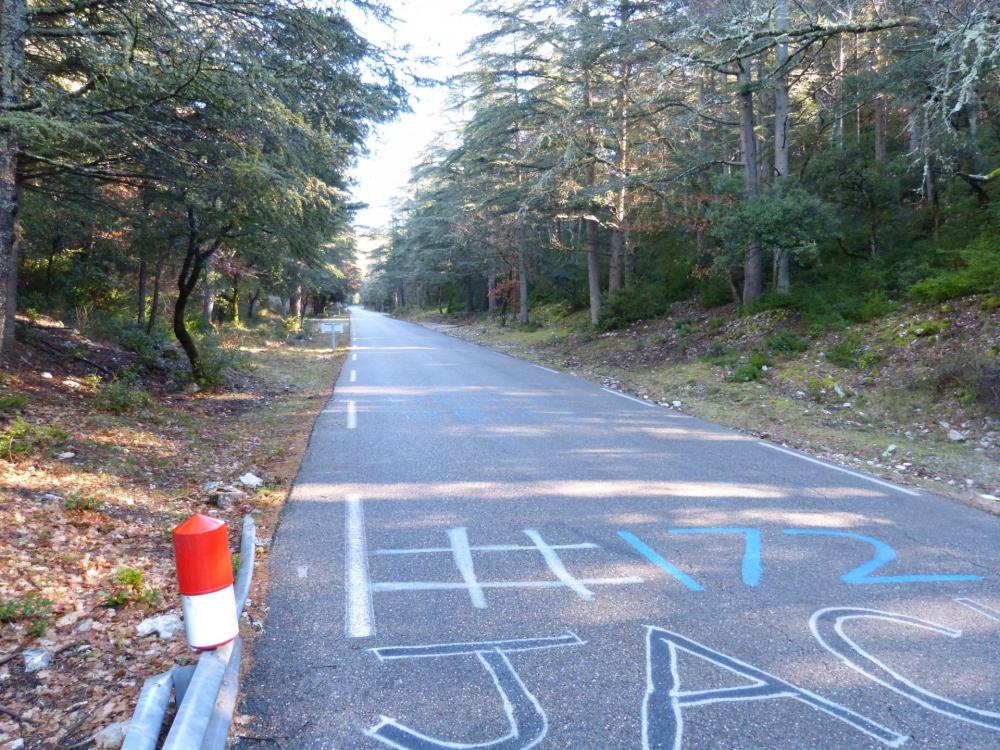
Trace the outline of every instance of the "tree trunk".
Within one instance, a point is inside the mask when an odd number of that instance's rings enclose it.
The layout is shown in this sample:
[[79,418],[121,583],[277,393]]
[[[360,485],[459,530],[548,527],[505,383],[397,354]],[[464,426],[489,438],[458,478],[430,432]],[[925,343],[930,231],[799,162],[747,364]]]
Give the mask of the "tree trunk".
[[146,320],[147,275],[147,262],[144,256],[140,260],[138,278],[137,305],[137,325],[141,328],[145,326]]
[[150,308],[149,318],[146,327],[146,331],[147,335],[151,334],[154,329],[160,301],[160,286],[162,267],[165,253],[162,252],[158,255],[154,271],[154,277],[153,290]]
[[[19,144],[16,131],[10,126],[0,129],[0,355],[8,350],[14,339],[19,245],[18,235],[20,187],[17,173]],[[6,110],[18,104],[22,95],[25,64],[24,40],[28,26],[26,0],[0,0],[0,105]]]
[[203,296],[202,317],[203,330],[208,331],[212,330],[214,312],[215,294],[214,263],[210,257],[204,264]]
[[296,288],[292,306],[292,313],[296,319],[301,320],[304,312],[303,305],[303,287],[299,284]]
[[[745,179],[745,194],[747,202],[755,202],[758,196],[757,145],[754,129],[754,109],[750,61],[746,58],[740,58],[738,82],[740,105],[740,137]],[[744,265],[743,296],[744,305],[751,303],[760,297],[763,291],[763,262],[761,246],[759,240],[753,240],[745,252]]]
[[[615,226],[612,232],[608,290],[610,295],[622,290],[625,273],[625,248],[628,231],[628,194],[630,131],[629,88],[631,73],[631,54],[624,37],[618,51],[619,55],[618,86],[615,118],[618,131],[615,146],[615,166],[621,183],[615,195],[612,212]],[[626,0],[621,0],[619,7],[619,15],[620,27],[623,34],[627,33],[631,4]]]
[[878,96],[874,103],[874,159],[879,166],[884,166],[887,158],[887,121],[886,102],[884,96]]
[[189,361],[195,380],[200,379],[202,374],[200,356],[197,347],[186,326],[185,314],[187,304],[195,288],[204,266],[204,259],[198,249],[199,239],[196,215],[194,209],[189,207],[187,212],[188,216],[188,239],[186,253],[178,279],[178,296],[174,307],[173,320],[173,329],[176,337]]
[[527,242],[524,211],[523,207],[518,213],[517,222],[517,249],[519,284],[519,322],[525,326],[529,321],[528,298],[528,283],[527,262],[526,258],[527,250],[526,246]]
[[465,282],[465,312],[467,315],[471,315],[475,312],[474,305],[474,283],[472,277],[466,277]]
[[610,239],[610,254],[609,277],[608,289],[609,295],[615,294],[621,290],[623,283],[623,276],[624,236],[621,228],[615,227],[612,231]]
[[495,314],[497,309],[496,290],[497,275],[495,265],[491,264],[488,272],[487,281],[487,310],[490,315]]
[[[587,259],[590,315],[591,324],[596,325],[600,319],[601,307],[600,259],[599,251],[597,226],[594,220],[585,220],[585,247]],[[592,190],[596,183],[596,165],[594,160],[595,142],[594,128],[591,123],[592,113],[591,71],[588,67],[584,72],[583,102],[584,114],[587,122],[586,129],[586,146],[588,162],[585,170],[586,186]],[[587,207],[593,213],[597,207],[590,201]]]
[[232,321],[236,326],[240,326],[240,315],[239,311],[240,293],[239,286],[240,278],[237,274],[233,279],[232,286],[231,306],[232,308]]
[[255,317],[255,313],[254,309],[260,295],[260,290],[255,290],[248,300],[247,311],[247,319],[252,321]]
[[[775,59],[776,71],[774,99],[775,118],[774,137],[774,169],[776,181],[784,180],[789,174],[789,144],[790,110],[786,65],[788,61],[788,44],[783,42],[777,46]],[[790,290],[790,267],[788,250],[778,250],[776,287],[779,292],[787,294]],[[777,28],[782,31],[788,29],[788,0],[778,0],[776,11]]]

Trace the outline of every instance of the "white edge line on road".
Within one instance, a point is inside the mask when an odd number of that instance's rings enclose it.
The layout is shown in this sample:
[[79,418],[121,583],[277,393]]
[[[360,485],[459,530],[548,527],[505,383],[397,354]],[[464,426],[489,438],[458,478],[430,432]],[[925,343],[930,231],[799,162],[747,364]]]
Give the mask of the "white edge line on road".
[[758,441],[758,445],[783,453],[820,466],[847,474],[854,477],[912,496],[921,496],[921,493],[857,472],[798,453],[764,441]]
[[356,370],[355,369],[351,369],[350,373],[349,382],[353,383],[356,382],[357,376]]
[[374,634],[374,630],[371,591],[368,569],[368,560],[363,505],[359,495],[353,494],[347,496],[345,506],[345,559],[346,633],[349,638],[364,638]]
[[355,429],[357,426],[357,417],[356,404],[354,400],[349,400],[347,403],[347,429]]
[[605,387],[602,387],[602,390],[625,399],[638,403],[651,408],[656,408],[656,404],[651,403]]
[[541,365],[534,363],[530,363],[535,367],[554,374],[563,374],[558,371]]
[[352,356],[352,361],[357,361],[357,353],[353,353]]

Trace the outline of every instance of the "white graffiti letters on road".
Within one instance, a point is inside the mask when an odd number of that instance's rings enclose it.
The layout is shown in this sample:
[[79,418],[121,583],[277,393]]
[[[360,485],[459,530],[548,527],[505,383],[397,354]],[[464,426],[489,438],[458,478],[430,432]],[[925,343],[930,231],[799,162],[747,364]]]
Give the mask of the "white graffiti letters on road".
[[936,633],[952,638],[961,638],[962,631],[948,628],[944,626],[909,616],[869,609],[844,607],[822,609],[813,614],[810,621],[810,626],[814,636],[819,643],[853,669],[872,680],[922,706],[943,715],[1000,732],[1000,713],[983,710],[950,700],[934,693],[912,682],[896,672],[876,657],[864,650],[844,633],[844,624],[853,620],[881,620]]
[[451,656],[475,656],[490,676],[502,699],[510,727],[506,735],[492,741],[465,744],[445,741],[420,733],[387,717],[382,717],[380,723],[364,732],[370,737],[398,750],[524,750],[533,747],[543,739],[547,731],[547,719],[538,701],[529,691],[508,659],[508,653],[531,650],[584,644],[573,632],[561,636],[513,640],[379,648],[372,650],[380,660],[420,658],[437,658]]
[[[642,733],[644,750],[681,750],[683,743],[683,708],[691,706],[702,706],[720,702],[751,701],[786,698],[801,702],[853,727],[889,747],[897,747],[906,741],[906,737],[840,705],[685,637],[661,628],[649,627],[647,633],[647,690],[642,708]],[[694,691],[683,691],[678,668],[678,650],[699,658],[752,682],[748,684],[722,688]]]

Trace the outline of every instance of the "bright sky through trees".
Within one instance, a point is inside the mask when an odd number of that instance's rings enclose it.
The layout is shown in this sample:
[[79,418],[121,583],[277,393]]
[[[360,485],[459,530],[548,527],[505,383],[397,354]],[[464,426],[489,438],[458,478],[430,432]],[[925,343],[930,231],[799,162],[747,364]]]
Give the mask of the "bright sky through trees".
[[[446,86],[413,90],[411,105],[413,111],[378,129],[377,134],[369,143],[370,154],[361,160],[352,174],[357,183],[353,193],[357,200],[370,206],[358,214],[355,223],[359,228],[379,228],[387,226],[391,216],[393,198],[402,193],[423,149],[440,133],[449,130],[460,115],[448,109]],[[408,56],[417,74],[442,81],[457,70],[462,53],[473,36],[485,28],[482,19],[463,13],[470,0],[392,0],[391,4],[396,20],[392,29],[370,18],[355,18],[363,34],[375,42],[396,47],[409,47]],[[433,58],[433,62],[421,64],[419,58]],[[368,243],[361,237],[362,249]]]

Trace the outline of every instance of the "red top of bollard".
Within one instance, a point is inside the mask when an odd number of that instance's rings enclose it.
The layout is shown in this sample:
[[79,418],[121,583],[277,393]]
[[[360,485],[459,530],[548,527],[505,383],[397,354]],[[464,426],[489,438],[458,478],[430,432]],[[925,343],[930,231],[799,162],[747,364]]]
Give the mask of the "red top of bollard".
[[175,528],[172,533],[179,589],[181,596],[196,596],[221,590],[233,583],[233,574],[228,539],[228,529],[225,522],[202,514],[195,514]]

